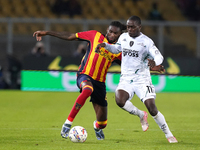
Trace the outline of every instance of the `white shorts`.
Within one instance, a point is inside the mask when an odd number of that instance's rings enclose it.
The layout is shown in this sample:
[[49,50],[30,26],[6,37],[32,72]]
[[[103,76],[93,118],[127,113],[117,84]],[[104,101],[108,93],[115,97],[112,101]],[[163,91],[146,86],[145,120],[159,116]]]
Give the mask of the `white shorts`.
[[131,100],[133,97],[135,93],[140,99],[144,104],[145,100],[152,98],[155,99],[156,97],[155,88],[152,83],[150,79],[149,82],[143,83],[133,82],[130,80],[120,80],[120,81],[116,90],[116,91],[121,89],[122,90],[127,91],[125,92],[129,93],[129,99],[127,100]]

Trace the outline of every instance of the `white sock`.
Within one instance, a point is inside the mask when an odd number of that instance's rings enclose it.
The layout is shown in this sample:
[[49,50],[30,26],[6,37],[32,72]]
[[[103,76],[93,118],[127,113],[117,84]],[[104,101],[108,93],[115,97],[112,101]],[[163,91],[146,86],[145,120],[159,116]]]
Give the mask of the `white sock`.
[[141,118],[144,116],[144,112],[140,110],[136,107],[129,101],[127,100],[125,104],[122,108],[123,109],[130,113],[131,114],[136,115]]
[[67,119],[64,124],[68,124],[72,125],[73,122],[72,122]]
[[173,136],[173,135],[169,129],[169,128],[163,115],[164,114],[162,114],[158,111],[157,115],[155,116],[151,116],[153,117],[155,121],[163,132],[165,133],[166,138]]

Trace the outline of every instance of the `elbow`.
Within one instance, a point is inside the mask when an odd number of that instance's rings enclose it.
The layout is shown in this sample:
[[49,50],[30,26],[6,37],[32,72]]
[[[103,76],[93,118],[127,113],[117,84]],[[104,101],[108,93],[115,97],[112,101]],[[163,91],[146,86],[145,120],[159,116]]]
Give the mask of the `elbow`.
[[160,65],[160,63],[161,65],[164,59],[165,58],[161,55],[162,56],[155,57],[154,61],[155,61],[156,66]]

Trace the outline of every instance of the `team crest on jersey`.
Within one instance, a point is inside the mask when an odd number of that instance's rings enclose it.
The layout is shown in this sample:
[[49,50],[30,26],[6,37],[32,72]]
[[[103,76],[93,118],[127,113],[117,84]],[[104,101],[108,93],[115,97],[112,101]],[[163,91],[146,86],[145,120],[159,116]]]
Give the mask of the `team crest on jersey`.
[[131,42],[129,43],[130,47],[133,46],[134,42],[133,41],[129,41]]
[[123,41],[126,41],[126,39],[123,39]]

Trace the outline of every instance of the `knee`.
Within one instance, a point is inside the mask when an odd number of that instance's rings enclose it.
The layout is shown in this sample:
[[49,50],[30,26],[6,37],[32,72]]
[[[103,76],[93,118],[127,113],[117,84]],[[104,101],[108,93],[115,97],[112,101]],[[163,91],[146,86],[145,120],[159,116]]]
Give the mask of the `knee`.
[[107,120],[103,121],[96,121],[96,124],[95,124],[98,129],[104,129],[107,125]]
[[145,101],[145,104],[148,110],[151,115],[152,116],[153,116],[157,115],[158,111],[156,105],[155,104],[155,100],[153,99],[149,99]]
[[151,115],[152,116],[156,116],[158,112],[158,110],[154,108],[150,108],[149,111],[149,112]]
[[123,107],[128,99],[129,97],[128,93],[124,92],[125,91],[121,92],[123,91],[118,91],[117,93],[116,91],[115,97],[116,103],[119,107]]
[[150,105],[148,108],[148,110],[151,115],[152,116],[156,116],[158,112],[157,107],[154,105]]
[[123,100],[116,97],[116,103],[119,107],[123,107],[125,105],[125,101],[123,101]]

